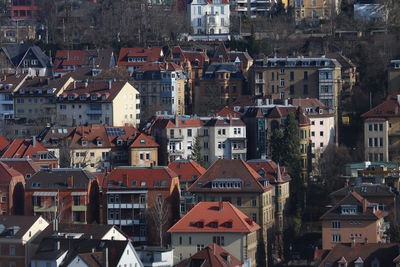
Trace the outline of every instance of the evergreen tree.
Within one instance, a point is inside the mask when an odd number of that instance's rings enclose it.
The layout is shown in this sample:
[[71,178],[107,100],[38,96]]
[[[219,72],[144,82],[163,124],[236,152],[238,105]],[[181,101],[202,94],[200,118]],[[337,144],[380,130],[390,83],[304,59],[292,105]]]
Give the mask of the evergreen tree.
[[270,144],[271,156],[272,160],[276,162],[277,163],[283,164],[284,160],[283,149],[282,149],[284,146],[282,130],[276,129],[272,132],[272,134],[270,138]]
[[284,125],[283,142],[283,164],[288,167],[288,173],[294,178],[300,177],[300,173],[301,169],[300,164],[300,146],[299,127],[294,112],[290,112],[287,117]]
[[267,258],[266,253],[264,239],[262,233],[261,236],[258,241],[256,253],[256,265],[260,267],[264,267],[267,266],[266,261]]
[[201,146],[200,138],[198,137],[196,137],[195,140],[192,150],[191,156],[192,154],[192,159],[202,166],[204,167],[205,164],[204,163],[203,156],[201,152],[202,147]]

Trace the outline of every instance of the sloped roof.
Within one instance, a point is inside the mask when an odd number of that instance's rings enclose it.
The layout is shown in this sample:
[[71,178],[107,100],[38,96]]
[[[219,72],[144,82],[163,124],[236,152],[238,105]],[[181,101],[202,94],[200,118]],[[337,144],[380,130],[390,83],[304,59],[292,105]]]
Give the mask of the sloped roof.
[[86,264],[91,267],[102,267],[103,261],[103,252],[92,252],[88,253],[81,253],[76,256],[79,256],[82,261]]
[[140,133],[130,145],[131,148],[138,147],[159,147],[159,145],[152,137],[147,135],[143,133]]
[[33,161],[34,160],[23,158],[2,158],[0,161],[11,167],[20,173],[25,177],[28,174],[32,175],[39,171],[42,168],[37,164]]
[[218,232],[235,233],[249,233],[260,229],[260,226],[229,202],[200,202],[193,208],[182,218],[167,231],[174,233],[185,232],[196,232],[198,233],[207,232],[220,233]]
[[[240,159],[217,159],[207,170],[202,176],[201,176],[190,186],[189,191],[193,192],[252,192],[261,193],[267,190],[273,189],[271,184],[266,188],[258,181],[261,177],[254,169],[250,167],[247,163]],[[211,185],[212,181],[216,179],[241,179],[241,188],[212,188]]]
[[11,167],[2,162],[0,162],[0,183],[1,185],[5,185],[10,184],[11,180],[15,177],[22,177],[23,179],[23,175],[19,172]]
[[33,45],[28,43],[23,43],[25,44],[10,44],[2,47],[3,50],[14,66],[14,67],[18,67],[26,53]]
[[170,62],[149,62],[147,63],[135,70],[137,72],[156,71],[168,71],[166,70],[173,71],[183,71],[183,68],[180,66],[174,63]]
[[[158,61],[162,54],[162,47],[150,47],[148,48],[137,47],[133,48],[121,48],[119,55],[117,66],[142,66],[147,62],[149,62]],[[128,57],[145,57],[148,59],[144,62],[128,62]]]
[[[219,46],[217,48],[213,56],[212,61],[215,62],[225,62],[229,61],[229,54],[228,56],[229,51],[226,47],[224,43],[222,41]],[[212,1],[211,0],[207,0],[211,2],[208,3],[212,3]]]
[[[7,215],[4,215],[0,216],[0,225],[4,225],[5,229],[1,232],[0,233],[0,239],[5,238],[9,239],[12,238],[17,238],[15,239],[22,238],[22,237],[32,226],[40,217],[41,216],[33,216]],[[8,229],[6,229],[14,226],[18,226],[20,228],[15,234],[11,235],[10,236]]]
[[[268,180],[271,184],[275,184],[288,182],[292,179],[291,178],[287,171],[287,167],[279,166],[273,161],[271,160],[259,159],[255,159],[253,160],[248,160],[246,163],[249,165],[258,173],[264,178],[268,179]],[[278,167],[279,167],[279,173],[278,171]]]
[[201,166],[196,162],[192,160],[180,159],[182,160],[176,160],[172,162],[167,166],[178,175],[180,181],[183,182],[192,182],[196,180],[199,177],[206,172],[206,169]]
[[242,115],[242,113],[235,111],[226,106],[225,107],[220,110],[220,111],[215,114],[215,116],[217,116],[226,117],[231,116],[235,118],[240,118]]
[[[24,81],[27,77],[29,75],[25,74],[5,74],[4,76],[0,76],[0,93],[10,93],[17,89]],[[6,90],[6,86],[8,85],[8,87]]]
[[362,184],[348,187],[344,187],[338,190],[331,193],[330,192],[330,196],[337,197],[344,197],[350,192],[355,192],[364,198],[373,197],[390,197],[394,199],[395,195],[387,185],[379,184],[373,184],[365,183],[367,184]]
[[47,153],[48,151],[41,143],[36,140],[35,145],[34,147],[32,139],[14,139],[10,144],[5,150],[1,157],[2,158],[22,158],[39,159],[39,158],[38,154],[42,152]]
[[175,265],[175,267],[193,267],[197,266],[206,267],[232,267],[241,266],[242,262],[233,256],[228,252],[217,244],[213,243],[198,252],[187,259]]
[[400,104],[397,100],[397,96],[389,96],[387,100],[365,113],[361,115],[361,118],[381,118],[396,117],[400,117],[399,108]]
[[[83,59],[85,54],[85,50],[57,50],[53,66],[53,71],[62,71],[61,67],[68,66],[81,66],[83,62]],[[65,70],[68,71],[72,71],[70,70]]]
[[1,135],[0,136],[0,152],[7,147],[10,143],[6,138]]

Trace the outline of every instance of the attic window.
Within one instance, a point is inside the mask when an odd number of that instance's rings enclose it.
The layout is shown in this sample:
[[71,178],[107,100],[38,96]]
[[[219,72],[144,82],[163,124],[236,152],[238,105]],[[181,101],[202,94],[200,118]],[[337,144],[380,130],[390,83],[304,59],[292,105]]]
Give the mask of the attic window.
[[141,187],[145,187],[146,185],[146,181],[142,181],[141,183]]
[[246,182],[245,185],[245,187],[250,187],[251,186],[251,182]]
[[86,100],[86,96],[85,95],[81,95],[80,98],[80,100]]
[[108,183],[108,186],[113,186],[114,185],[114,181],[110,180]]
[[97,100],[97,95],[91,95],[91,100]]
[[74,96],[72,95],[68,95],[68,100],[74,100]]
[[382,114],[382,110],[378,109],[376,109],[375,112],[375,114]]
[[203,183],[202,182],[198,182],[197,186],[200,187],[202,187]]
[[119,139],[117,141],[117,145],[120,146],[123,144],[123,140]]
[[131,186],[135,187],[136,185],[137,187],[137,182],[138,181],[134,180],[131,182]]
[[102,146],[103,143],[102,140],[98,140],[97,143],[98,146]]
[[141,139],[140,142],[140,144],[146,144],[145,140],[143,139]]
[[60,101],[64,100],[63,99],[63,95],[60,95],[59,98]]
[[82,141],[82,146],[87,146],[88,142],[86,141]]
[[161,182],[161,186],[164,187],[166,186],[166,181],[164,180]]
[[32,187],[37,188],[41,187],[40,186],[40,183],[32,183]]
[[154,181],[154,187],[158,187],[160,183],[159,181]]

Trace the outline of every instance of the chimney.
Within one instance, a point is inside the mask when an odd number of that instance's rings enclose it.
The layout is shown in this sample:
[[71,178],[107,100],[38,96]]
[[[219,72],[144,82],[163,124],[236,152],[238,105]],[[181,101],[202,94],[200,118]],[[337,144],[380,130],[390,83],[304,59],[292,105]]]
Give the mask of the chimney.
[[229,121],[231,127],[233,125],[233,121],[232,114],[229,114]]
[[123,184],[126,186],[128,186],[128,178],[127,174],[123,174]]
[[288,99],[285,99],[284,103],[286,107],[287,105],[288,107]]
[[154,163],[152,161],[150,164],[150,168],[153,169],[154,165]]
[[73,89],[76,89],[76,81],[73,81]]
[[368,243],[368,239],[367,236],[364,240],[365,245],[369,244]]
[[356,244],[355,239],[353,236],[351,239],[351,246],[352,248],[355,247],[355,242]]
[[69,60],[69,49],[67,52],[67,60]]
[[367,209],[367,200],[364,198],[362,201],[362,206],[363,210],[362,210],[364,214],[366,213]]
[[213,243],[213,254],[216,255],[216,245],[217,244]]
[[102,267],[109,267],[108,252],[108,247],[104,247],[106,248],[103,248],[103,262]]
[[68,187],[71,188],[72,188],[74,183],[73,178],[73,176],[69,176],[67,182]]
[[93,254],[95,252],[95,248],[92,248],[91,251]]
[[32,136],[32,145],[35,149],[36,145],[36,137],[34,136]]
[[108,89],[110,90],[112,87],[112,80],[108,80]]

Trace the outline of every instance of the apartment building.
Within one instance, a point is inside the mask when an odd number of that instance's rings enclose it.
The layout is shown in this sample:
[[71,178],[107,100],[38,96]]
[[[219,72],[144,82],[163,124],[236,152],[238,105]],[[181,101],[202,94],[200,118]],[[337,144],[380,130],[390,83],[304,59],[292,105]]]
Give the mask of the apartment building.
[[342,84],[342,88],[343,92],[347,95],[351,95],[353,91],[353,89],[356,85],[359,79],[359,71],[357,65],[349,58],[342,53],[328,53],[327,52],[326,57],[330,58],[334,58],[338,61],[341,66],[341,77],[343,82]]
[[389,96],[388,99],[379,105],[367,112],[361,115],[361,117],[364,121],[364,140],[365,160],[372,161],[396,161],[400,160],[400,139],[397,133],[399,131],[400,123],[399,107],[400,105],[400,95]]
[[135,70],[151,62],[158,62],[164,55],[162,47],[146,47],[148,48],[140,47],[133,48],[121,48],[119,55],[118,61],[116,66],[126,68],[131,72],[131,76]]
[[258,0],[256,1],[244,0],[235,0],[237,1],[233,1],[233,5],[235,13],[236,13],[240,16],[246,16],[252,18],[267,16],[270,12],[275,3],[275,1],[271,0],[262,1]]
[[62,76],[79,68],[92,68],[93,74],[95,76],[103,71],[113,68],[116,64],[114,53],[112,49],[96,49],[90,50],[57,50],[56,54],[52,68],[53,76],[57,77]]
[[4,163],[0,161],[0,184],[1,204],[0,202],[1,215],[24,215],[24,194],[25,180],[23,175],[16,170],[10,167]]
[[331,249],[339,243],[361,243],[365,242],[372,243],[386,243],[386,232],[389,228],[389,224],[384,221],[385,213],[379,210],[377,205],[372,204],[355,192],[351,192],[323,215],[319,218],[322,222],[322,249]]
[[187,79],[182,68],[174,63],[160,62],[151,62],[135,70],[133,75],[134,79],[134,85],[140,93],[141,101],[141,107],[149,114],[153,114],[157,111],[165,111],[169,113],[183,115],[185,114],[185,86]]
[[108,170],[113,166],[150,166],[150,164],[157,165],[158,159],[158,144],[150,137],[139,132],[135,127],[128,125],[119,127],[105,126],[95,124],[90,126],[78,126],[73,128],[59,127],[50,127],[45,129],[40,136],[42,144],[58,158],[62,167],[83,168],[91,172]]
[[230,105],[239,97],[245,93],[243,85],[245,80],[243,74],[235,63],[230,62],[226,63],[217,63],[219,62],[209,65],[200,81],[200,87],[198,91],[195,91],[195,97],[194,101],[195,107],[195,112],[198,114],[202,114],[207,115],[211,113],[219,111],[223,106]]
[[148,132],[153,136],[160,145],[160,163],[164,164],[179,159],[190,159],[192,156],[192,152],[196,139],[200,143],[203,160],[207,166],[215,160],[220,158],[233,159],[246,159],[246,129],[245,125],[240,118],[226,117],[213,117],[167,116],[160,116],[155,118],[148,129]]
[[341,65],[335,58],[317,57],[306,57],[300,56],[298,57],[277,57],[260,59],[255,61],[253,65],[254,78],[253,83],[253,95],[270,95],[274,98],[282,99],[291,98],[317,98],[327,107],[334,109],[336,114],[339,104],[339,97],[342,90]]
[[224,63],[230,62],[235,64],[246,77],[247,79],[246,75],[250,68],[253,64],[254,61],[247,51],[242,52],[244,51],[231,50],[227,48],[226,47],[224,43],[222,41],[216,49],[211,60],[212,63],[217,62],[221,63],[222,62],[226,62]]
[[97,208],[99,204],[97,199],[98,187],[97,180],[95,176],[82,169],[57,168],[50,170],[42,170],[33,175],[30,179],[26,181],[25,194],[25,198],[29,200],[25,202],[25,214],[40,215],[50,221],[56,219],[63,223],[70,223],[83,224],[95,222],[99,222],[99,216]]
[[1,162],[7,165],[8,167],[13,169],[22,174],[25,179],[29,179],[30,177],[41,169],[40,166],[31,159],[23,158],[0,158],[0,162]]
[[222,202],[203,202],[199,203],[181,219],[168,230],[171,235],[171,243],[174,250],[174,264],[178,263],[188,258],[214,243],[220,246],[242,262],[246,262],[250,266],[257,266],[256,258],[257,244],[257,231],[261,228],[258,224],[229,202],[224,201]]
[[391,60],[389,69],[388,70],[388,94],[394,94],[400,91],[400,60]]
[[11,17],[12,19],[21,20],[28,20],[37,19],[38,17],[38,13],[39,7],[37,2],[36,1],[26,0],[17,0],[13,1],[9,1],[11,2]]
[[69,84],[62,93],[59,94],[56,101],[57,111],[57,120],[59,125],[68,126],[75,126],[95,123],[104,125],[121,126],[127,124],[135,126],[140,123],[140,100],[139,93],[129,82],[115,81],[110,80],[106,81],[97,81],[94,80],[89,82],[85,81],[74,81]]
[[340,4],[339,0],[295,0],[291,1],[287,0],[282,1],[286,8],[292,7],[294,11],[294,15],[296,26],[300,26],[302,22],[311,26],[318,26],[322,21],[326,21],[332,18],[335,14],[339,13],[340,9]]
[[14,108],[13,93],[18,91],[19,87],[24,83],[28,76],[27,74],[6,74],[0,78],[0,119],[9,119],[14,118]]
[[11,216],[3,215],[1,216],[0,243],[1,250],[0,257],[0,261],[3,266],[29,266],[28,255],[29,251],[27,248],[38,235],[42,231],[49,225],[47,221],[40,216]]
[[214,0],[210,1],[202,0],[197,0],[193,1],[189,1],[188,6],[188,12],[187,12],[191,27],[193,28],[193,32],[188,39],[195,40],[226,40],[230,39],[230,6],[228,0]]
[[[100,206],[102,222],[111,225],[117,225],[137,244],[159,245],[159,234],[155,229],[155,223],[149,213],[155,205],[159,205],[160,201],[167,203],[164,207],[168,209],[167,223],[164,225],[165,229],[163,229],[164,237],[164,241],[166,240],[165,233],[168,228],[179,218],[180,188],[178,176],[171,170],[167,167],[160,167],[152,166],[150,167],[118,167],[114,169],[104,178],[102,188],[103,192],[102,196],[102,208]],[[102,210],[104,206],[104,214]]]

